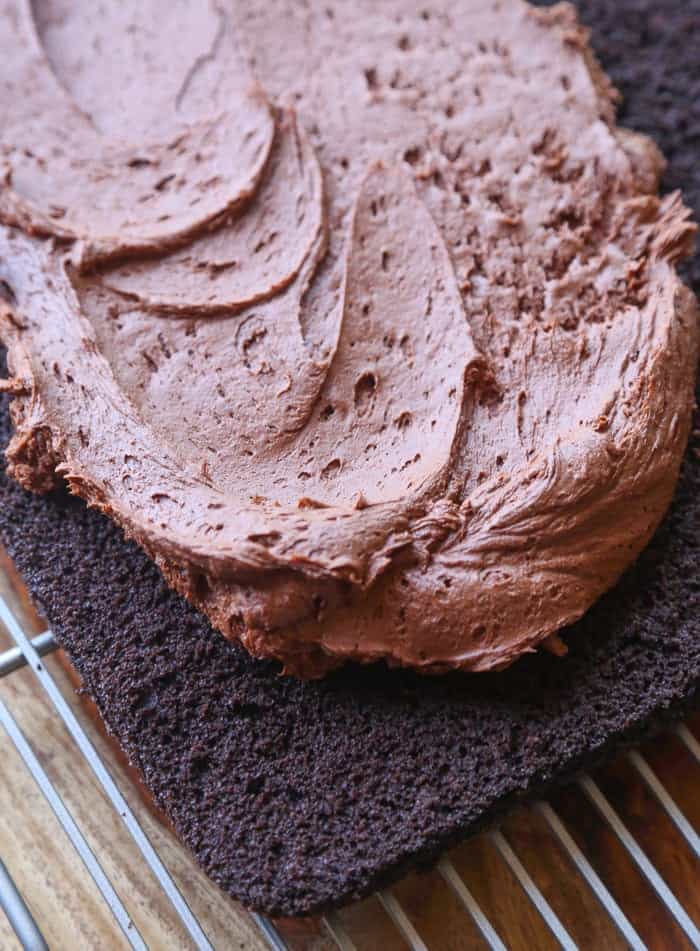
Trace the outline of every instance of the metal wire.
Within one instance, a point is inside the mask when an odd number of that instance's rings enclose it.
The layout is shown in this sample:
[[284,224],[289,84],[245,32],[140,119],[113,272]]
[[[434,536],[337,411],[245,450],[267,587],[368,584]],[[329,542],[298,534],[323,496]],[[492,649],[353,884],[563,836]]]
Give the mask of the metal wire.
[[86,840],[50,780],[4,702],[0,699],[0,721],[19,754],[33,777],[97,886],[129,944],[137,951],[147,951],[147,947],[128,913]]
[[4,863],[0,859],[0,904],[24,951],[49,951],[48,947],[39,928]]
[[491,840],[504,861],[509,867],[558,942],[565,951],[576,951],[577,946],[516,855],[500,830],[496,829],[490,835]]
[[[178,914],[198,950],[213,951],[207,937],[152,846],[51,675],[39,659],[57,646],[49,630],[29,641],[4,599],[0,596],[0,618],[17,645],[0,654],[0,679],[29,664]],[[131,947],[146,950],[145,943],[99,863],[6,706],[0,700],[0,721],[66,832],[107,903]],[[576,781],[616,836],[694,946],[700,948],[700,932],[592,779],[584,774]],[[539,801],[533,805],[630,947],[644,951],[642,940],[549,804]],[[573,951],[578,947],[500,830],[490,832],[491,841],[562,948]],[[0,862],[0,903],[25,950],[46,951],[47,945],[4,865]],[[695,855],[700,859],[700,838],[649,765],[638,752],[627,753],[628,760],[667,814]],[[506,951],[505,945],[450,860],[444,856],[437,868],[474,923],[492,951]],[[412,951],[430,951],[394,895],[386,890],[376,896]],[[337,914],[329,914],[322,920],[325,929],[340,951],[356,951]],[[287,944],[273,923],[263,915],[250,914],[272,951],[287,951]],[[675,727],[675,733],[690,753],[700,764],[700,744],[686,726]]]
[[679,724],[675,730],[676,734],[699,765],[700,763],[700,744],[685,724]]
[[339,951],[356,951],[356,947],[351,939],[348,935],[339,917],[336,913],[328,913],[322,920],[323,924]]
[[[0,654],[0,679],[27,665],[27,660],[19,647],[16,646],[7,650]],[[32,639],[31,643],[39,656],[44,656],[56,648],[57,646],[51,631],[46,631]]]
[[214,951],[198,922],[150,842],[141,828],[127,803],[57,685],[41,661],[38,654],[27,637],[4,599],[0,596],[0,619],[20,649],[50,699],[122,821],[131,834],[147,863],[155,875],[180,917],[182,922],[198,949],[202,951]]
[[406,915],[400,904],[390,891],[382,891],[377,893],[377,898],[402,935],[412,951],[428,951],[427,947]]
[[575,866],[630,947],[635,951],[646,951],[646,946],[582,852],[550,805],[542,800],[534,803],[533,807],[543,818],[554,836]]
[[255,912],[249,912],[250,916],[266,940],[272,951],[288,951],[288,946],[279,932],[272,922],[265,916]]
[[[49,697],[94,774],[123,822],[177,913],[198,951],[214,951],[199,922],[192,912],[143,830],[57,685],[44,665],[33,645],[27,637],[4,599],[0,596],[0,619],[13,639]],[[253,918],[274,951],[285,951],[286,945],[270,920],[255,914]]]
[[648,788],[665,811],[698,859],[700,859],[700,838],[688,821],[641,754],[636,751],[628,751],[627,756],[628,760],[641,777]]
[[700,932],[671,891],[654,866],[647,857],[606,798],[590,776],[582,775],[576,780],[579,786],[590,801],[613,830],[618,839],[677,923],[695,947],[700,949]]
[[472,918],[487,944],[492,951],[508,951],[461,877],[450,860],[445,855],[438,864],[438,869],[466,910]]

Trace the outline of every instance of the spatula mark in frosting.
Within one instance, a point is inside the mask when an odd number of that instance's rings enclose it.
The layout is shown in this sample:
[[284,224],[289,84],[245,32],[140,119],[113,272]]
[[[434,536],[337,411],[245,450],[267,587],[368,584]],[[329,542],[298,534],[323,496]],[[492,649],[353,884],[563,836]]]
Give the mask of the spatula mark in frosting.
[[[242,499],[252,483],[258,495],[292,506],[303,496],[327,505],[349,504],[360,495],[368,502],[395,500],[441,478],[457,431],[469,417],[463,405],[465,372],[469,371],[471,383],[484,366],[474,346],[444,241],[404,170],[377,166],[369,171],[355,204],[346,254],[345,277],[336,318],[336,335],[323,362],[307,348],[299,326],[305,288],[317,257],[311,254],[301,275],[282,295],[232,317],[193,321],[172,319],[156,321],[139,309],[130,309],[111,320],[105,300],[89,281],[78,290],[113,372],[146,421],[162,426],[162,401],[179,408],[174,425],[188,422],[192,447],[180,447],[196,466],[204,453],[214,483]],[[398,228],[406,240],[389,255],[386,249]],[[182,380],[203,377],[196,389],[183,388]],[[157,355],[164,342],[169,356]],[[155,355],[145,362],[143,350]]]
[[[173,553],[186,551],[201,570],[302,565],[313,574],[365,584],[389,563],[391,553],[411,545],[413,523],[423,545],[426,533],[440,538],[446,529],[428,514],[447,483],[452,445],[464,422],[483,363],[473,346],[445,244],[404,170],[379,166],[370,170],[355,204],[335,348],[325,365],[312,359],[301,335],[298,313],[317,256],[285,292],[246,314],[197,321],[169,320],[137,310],[109,311],[98,276],[77,281],[78,298],[69,280],[70,266],[47,245],[7,232],[0,248],[3,271],[17,296],[17,311],[27,319],[29,348],[18,337],[10,355],[14,372],[33,380],[31,409],[21,419],[8,455],[15,476],[27,483],[38,443],[44,451],[53,431],[54,447],[47,453],[75,490],[106,510],[148,548],[158,536]],[[238,359],[224,359],[226,427],[221,433],[214,391],[222,376],[193,370],[250,321],[256,328],[246,339],[263,345],[254,362],[239,350]],[[384,247],[397,226],[407,233],[389,268]],[[373,296],[388,290],[395,305],[372,313]],[[412,333],[416,339],[410,360],[393,341]],[[158,345],[163,359],[141,360],[143,348]],[[332,429],[322,417],[331,401],[337,418]],[[241,447],[251,446],[249,465],[240,461]],[[8,316],[3,328],[6,339],[15,336]],[[411,425],[399,423],[409,404]]]
[[[325,498],[335,474],[342,475],[342,488],[333,490],[332,497],[348,501],[361,495],[369,504],[400,498],[421,487],[439,493],[456,436],[469,421],[465,381],[487,380],[486,364],[475,348],[445,243],[407,173],[398,166],[372,168],[363,183],[353,211],[345,269],[342,320],[324,386],[316,398],[314,414],[304,447],[311,472],[305,486]],[[391,240],[396,233],[404,236],[399,244]]]
[[[272,143],[274,125],[266,97],[254,81],[245,57],[228,31],[229,41],[220,45],[226,49],[226,69],[221,71],[214,98],[197,117],[180,115],[175,103],[149,73],[149,61],[140,56],[106,57],[112,68],[105,74],[102,52],[91,50],[89,62],[80,61],[81,72],[90,74],[91,106],[100,113],[87,114],[72,100],[54,75],[37,35],[28,0],[12,0],[0,21],[0,44],[4,52],[0,69],[0,166],[5,170],[0,195],[1,218],[32,233],[78,241],[76,260],[84,270],[101,262],[141,252],[156,253],[177,246],[237,207],[252,195],[263,172]],[[132,87],[140,91],[129,103],[133,124],[132,133],[125,121],[101,130],[103,110],[106,114],[122,74],[129,74]],[[143,4],[153,21],[177,29],[179,5]],[[127,40],[141,32],[137,28],[121,32],[127,50],[135,45]],[[201,11],[200,5],[192,3],[184,12]],[[95,8],[94,20],[103,8]]]
[[[485,366],[473,345],[445,244],[405,171],[377,165],[367,175],[353,212],[336,344],[324,365],[311,356],[300,333],[299,314],[308,275],[299,277],[278,299],[236,315],[193,323],[179,318],[164,320],[130,308],[113,318],[100,284],[89,279],[77,283],[80,305],[96,337],[95,363],[106,360],[115,385],[138,410],[138,419],[157,434],[180,464],[189,463],[191,479],[198,481],[204,459],[207,477],[216,490],[246,509],[251,486],[273,506],[275,523],[284,514],[279,505],[295,516],[300,499],[329,507],[340,505],[345,515],[332,529],[339,536],[333,546],[341,555],[344,535],[360,533],[370,514],[352,505],[361,497],[365,505],[383,502],[418,511],[423,494],[442,494],[454,440],[469,416],[464,403]],[[33,330],[45,343],[45,360],[67,335],[40,319],[57,287],[30,290],[18,275],[21,309],[32,315]],[[99,483],[101,477],[91,471],[98,443],[123,430],[117,421],[102,420],[103,437],[83,425],[90,449],[77,442],[70,471]],[[113,489],[112,501],[124,506],[133,527],[145,516],[131,494]],[[407,238],[387,262],[386,243],[398,227]],[[234,518],[222,530],[227,546],[237,546]],[[79,374],[79,354],[66,352],[74,382]],[[108,413],[109,398],[104,365],[99,375],[106,383],[100,398]],[[280,526],[261,524],[253,534],[269,536]],[[146,447],[123,446],[127,455],[143,455]],[[187,506],[185,485],[170,493]],[[199,367],[197,386],[183,386],[183,380],[193,380]],[[401,342],[413,341],[409,360]],[[60,427],[67,432],[71,423],[65,417]],[[167,472],[157,480],[165,486]],[[180,439],[184,424],[188,439]]]
[[324,226],[321,171],[307,135],[290,110],[280,116],[271,155],[259,186],[249,205],[232,215],[215,230],[195,238],[183,248],[170,254],[131,261],[103,273],[103,284],[134,301],[143,309],[167,316],[185,315],[191,318],[211,314],[230,314],[278,294],[295,278],[318,242]]
[[227,25],[227,18],[225,13],[218,4],[213,6],[218,20],[218,24],[210,48],[196,56],[180,84],[174,100],[175,110],[180,111],[194,81],[199,72],[203,70],[206,65],[215,61],[226,35]]
[[[568,6],[537,12],[517,0],[495,5],[435,0],[442,13],[427,20],[403,0],[329,18],[322,6],[267,0],[237,7],[236,22],[272,102],[295,102],[302,120],[278,110],[276,137],[250,201],[199,229],[181,247],[151,246],[132,263],[101,260],[93,271],[77,273],[65,248],[0,228],[0,278],[12,289],[0,330],[8,347],[16,431],[8,453],[11,472],[26,486],[44,491],[59,473],[77,493],[119,522],[157,561],[169,582],[257,655],[281,659],[287,670],[315,677],[344,659],[384,659],[429,670],[499,668],[581,615],[641,550],[668,505],[687,435],[698,337],[695,303],[674,272],[695,231],[678,196],[655,197],[661,159],[649,141],[615,128],[609,86],[591,60],[584,36]],[[77,36],[92,49],[112,35],[155,83],[144,95],[169,122],[179,96],[180,118],[195,126],[227,92],[226,63],[240,61],[233,33],[192,14],[193,32],[122,35],[138,12],[110,5],[107,26],[95,21],[91,5],[66,5],[61,17],[39,17],[44,42],[70,96],[114,138],[130,111],[130,82],[104,112],[71,47]],[[183,57],[169,57],[169,46],[183,40]],[[324,169],[322,187],[311,145]],[[447,28],[463,45],[445,43]]]

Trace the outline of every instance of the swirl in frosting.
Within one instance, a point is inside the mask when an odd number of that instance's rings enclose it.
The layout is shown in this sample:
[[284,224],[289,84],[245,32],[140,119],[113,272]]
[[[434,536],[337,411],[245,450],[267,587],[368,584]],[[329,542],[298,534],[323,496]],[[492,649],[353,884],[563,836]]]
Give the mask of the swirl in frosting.
[[674,270],[695,233],[679,195],[656,196],[662,160],[650,140],[614,126],[613,95],[569,6],[537,11],[519,0],[414,3],[310,2],[92,4],[67,0],[11,0],[0,30],[5,57],[0,65],[0,287],[4,288],[0,332],[7,347],[15,434],[8,450],[9,470],[26,487],[43,492],[63,477],[73,491],[114,518],[157,562],[170,583],[256,656],[279,658],[288,672],[315,677],[346,659],[380,659],[429,671],[498,669],[542,642],[557,650],[556,631],[577,618],[611,585],[645,545],[669,504],[688,433],[698,346],[697,306]]

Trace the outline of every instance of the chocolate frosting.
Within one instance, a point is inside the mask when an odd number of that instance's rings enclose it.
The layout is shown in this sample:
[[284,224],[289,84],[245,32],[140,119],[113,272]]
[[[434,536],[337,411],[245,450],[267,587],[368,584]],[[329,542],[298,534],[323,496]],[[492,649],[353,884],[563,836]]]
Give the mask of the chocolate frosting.
[[585,611],[643,548],[669,503],[687,437],[698,346],[697,305],[674,271],[695,233],[679,195],[656,197],[662,160],[650,140],[614,126],[613,93],[568,5],[537,12],[521,1],[411,4],[253,2],[239,5],[108,4],[13,0],[2,25],[0,148],[6,171],[0,198],[0,277],[7,301],[0,328],[9,353],[15,434],[7,454],[12,474],[25,486],[42,492],[63,476],[74,491],[113,517],[157,561],[169,582],[256,655],[279,658],[290,672],[314,677],[347,658],[390,661],[431,671],[499,668],[544,641]]

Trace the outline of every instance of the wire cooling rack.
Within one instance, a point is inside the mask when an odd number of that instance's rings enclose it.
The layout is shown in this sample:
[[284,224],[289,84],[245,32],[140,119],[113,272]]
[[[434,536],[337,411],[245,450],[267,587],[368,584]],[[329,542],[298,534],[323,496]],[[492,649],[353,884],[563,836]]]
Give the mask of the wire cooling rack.
[[[29,666],[82,756],[85,767],[91,770],[174,910],[195,949],[215,948],[132,811],[52,674],[40,659],[57,647],[50,630],[31,638],[6,600],[0,596],[0,621],[16,645],[0,654],[0,679]],[[0,723],[89,873],[129,946],[136,949],[149,948],[100,862],[7,705],[0,698]],[[592,776],[582,773],[574,783],[600,817],[692,947],[700,950],[700,930]],[[577,874],[598,902],[600,913],[609,916],[623,943],[636,950],[648,947],[573,837],[565,822],[549,802],[538,801],[529,807],[542,820]],[[487,833],[489,841],[549,931],[554,944],[568,950],[579,947],[535,881],[501,827],[495,827]],[[700,860],[700,837],[641,752],[634,750],[625,753],[628,764],[666,815],[696,859]],[[455,899],[472,920],[486,947],[500,951],[508,948],[499,932],[499,922],[490,920],[451,859],[445,856],[436,868]],[[23,949],[43,951],[49,947],[10,873],[0,859],[0,903]],[[383,891],[375,896],[405,943],[413,951],[429,951],[429,947],[394,891]],[[360,951],[337,912],[322,918],[322,926],[330,940],[342,951]],[[275,951],[286,951],[289,947],[281,929],[266,916],[250,914],[265,943]],[[678,724],[674,732],[688,755],[700,766],[700,744],[687,726]]]

